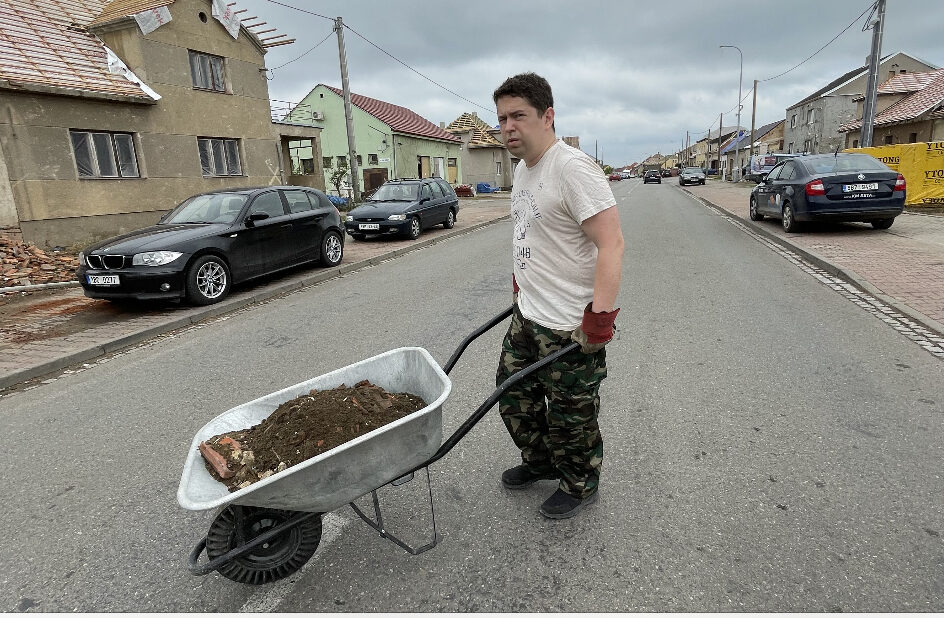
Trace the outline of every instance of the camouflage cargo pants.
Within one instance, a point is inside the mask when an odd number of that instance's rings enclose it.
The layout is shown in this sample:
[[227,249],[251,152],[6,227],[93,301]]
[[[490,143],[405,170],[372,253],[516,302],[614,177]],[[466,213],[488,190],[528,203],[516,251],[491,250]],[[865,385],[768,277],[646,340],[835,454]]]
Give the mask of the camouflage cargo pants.
[[[598,423],[600,402],[599,386],[607,374],[604,349],[588,356],[578,350],[567,355],[505,392],[499,400],[499,413],[515,444],[521,450],[522,462],[537,474],[549,473],[560,477],[560,489],[578,498],[589,496],[597,490],[602,465],[603,445]],[[504,339],[496,380],[498,386],[511,375],[570,343],[570,332],[548,329],[524,318],[515,305],[511,323]]]

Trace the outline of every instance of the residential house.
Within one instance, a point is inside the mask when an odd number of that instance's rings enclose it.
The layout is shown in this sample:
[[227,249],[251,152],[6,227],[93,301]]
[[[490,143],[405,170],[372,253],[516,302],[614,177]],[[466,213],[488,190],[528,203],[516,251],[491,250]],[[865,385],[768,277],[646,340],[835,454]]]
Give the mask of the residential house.
[[[944,68],[931,72],[900,74],[886,81],[877,88],[872,144],[876,146],[906,143],[944,141]],[[860,143],[864,97],[859,97],[856,118],[840,127],[845,136],[844,147],[858,147]]]
[[[480,183],[485,183],[494,188],[510,189],[512,185],[514,168],[519,159],[510,154],[500,137],[500,131],[482,120],[474,112],[463,114],[447,126],[445,130],[459,137],[462,143],[459,159],[462,172],[463,183],[476,186]],[[458,182],[458,177],[449,177],[448,181],[454,184]],[[449,169],[457,172],[459,168]]]
[[[463,181],[459,157],[463,140],[407,108],[351,92],[355,153],[361,176],[358,180],[363,193],[368,195],[388,179],[439,177],[454,183]],[[324,128],[322,132],[322,164],[327,178],[342,165],[350,166],[346,119],[342,90],[319,83],[300,102],[321,113],[324,119]]]
[[579,140],[579,136],[566,136],[561,138],[564,142],[566,144],[570,146],[579,150],[580,149]]
[[285,174],[290,142],[304,142],[319,151],[319,125],[277,125],[272,122],[264,60],[267,48],[293,42],[282,35],[260,38],[255,20],[242,24],[234,7],[218,0],[22,0],[0,4],[0,180],[0,227],[40,246],[75,246],[149,225],[188,196],[214,189],[295,182],[321,188],[323,180],[317,167],[299,175]]
[[[787,153],[809,153],[832,152],[845,146],[845,136],[840,133],[840,126],[861,117],[861,113],[856,117],[856,98],[863,95],[867,86],[869,68],[867,64],[849,71],[807,97],[786,109],[784,137]],[[879,76],[887,78],[904,74],[934,70],[939,68],[903,52],[883,56],[879,65]]]
[[753,154],[763,154],[784,152],[784,130],[785,120],[779,120],[761,126],[753,131]]
[[[737,127],[722,127],[719,129],[708,131],[707,136],[699,140],[691,147],[692,157],[692,166],[699,167],[708,170],[712,169],[716,170],[720,169],[719,151],[724,145],[737,131]],[[745,129],[741,127],[742,132]]]

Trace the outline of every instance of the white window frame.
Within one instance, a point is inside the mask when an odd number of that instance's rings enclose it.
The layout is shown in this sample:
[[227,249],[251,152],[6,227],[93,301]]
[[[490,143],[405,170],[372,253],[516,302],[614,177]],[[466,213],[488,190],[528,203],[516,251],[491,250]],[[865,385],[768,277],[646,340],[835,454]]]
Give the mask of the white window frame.
[[79,179],[102,179],[141,178],[137,160],[133,134],[120,132],[70,130],[70,139]]
[[223,57],[193,50],[189,50],[189,62],[193,87],[195,89],[226,94],[225,61]]
[[502,162],[500,161],[496,161],[496,175],[501,177],[502,173]]
[[795,128],[797,125],[797,115],[795,114],[793,114],[791,118],[791,128]]
[[815,109],[809,109],[807,115],[807,124],[810,125],[814,124],[815,116]]
[[244,176],[241,166],[239,140],[232,138],[210,137],[198,137],[198,153],[204,177]]

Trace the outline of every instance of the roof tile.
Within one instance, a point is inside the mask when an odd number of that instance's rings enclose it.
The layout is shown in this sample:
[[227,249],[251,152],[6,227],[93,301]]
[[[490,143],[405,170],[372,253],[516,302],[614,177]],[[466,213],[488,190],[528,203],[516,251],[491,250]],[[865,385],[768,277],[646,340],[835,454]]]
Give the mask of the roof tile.
[[[454,142],[461,142],[461,139],[406,108],[351,92],[351,103],[389,125],[393,130],[402,133]],[[342,97],[343,93],[340,89],[325,85],[329,90]]]
[[[911,74],[920,77],[913,79],[913,85],[919,85],[919,89],[906,96],[876,115],[874,122],[874,126],[893,124],[915,120],[923,115],[936,110],[944,105],[944,68],[935,71],[919,74]],[[841,125],[839,131],[845,132],[862,128],[862,118]],[[889,90],[880,94],[896,94],[901,90]],[[898,85],[893,85],[892,88],[904,87],[904,80]]]

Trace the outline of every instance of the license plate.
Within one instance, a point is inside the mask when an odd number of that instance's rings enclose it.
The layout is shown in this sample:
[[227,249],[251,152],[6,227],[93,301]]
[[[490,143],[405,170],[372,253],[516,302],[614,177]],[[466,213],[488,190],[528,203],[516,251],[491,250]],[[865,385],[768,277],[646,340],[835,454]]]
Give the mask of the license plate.
[[878,189],[878,182],[874,183],[867,183],[859,184],[843,185],[843,192],[854,192],[876,190]]
[[380,229],[380,225],[378,224],[359,224],[359,229],[362,230],[378,230]]
[[89,285],[110,286],[115,286],[120,285],[119,275],[103,275],[99,276],[87,275],[87,280]]

